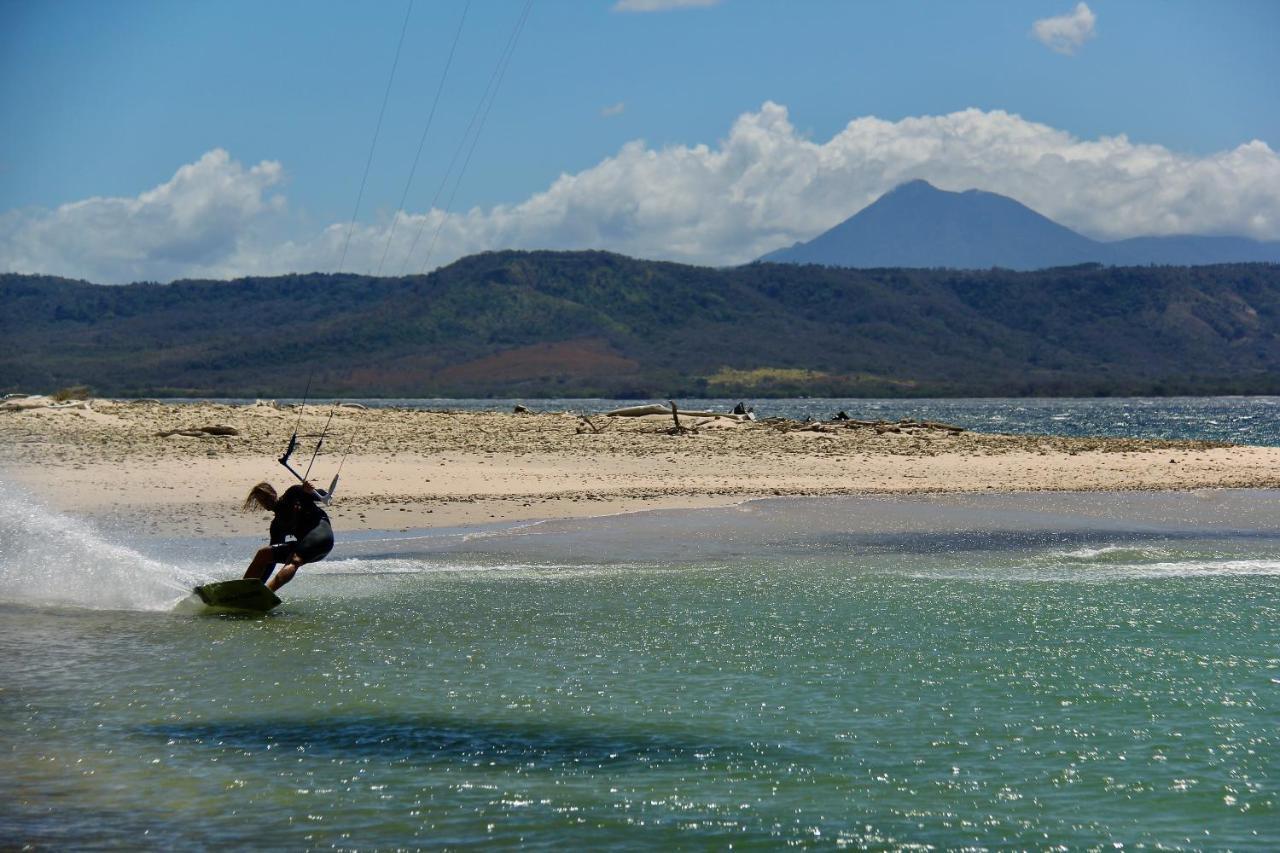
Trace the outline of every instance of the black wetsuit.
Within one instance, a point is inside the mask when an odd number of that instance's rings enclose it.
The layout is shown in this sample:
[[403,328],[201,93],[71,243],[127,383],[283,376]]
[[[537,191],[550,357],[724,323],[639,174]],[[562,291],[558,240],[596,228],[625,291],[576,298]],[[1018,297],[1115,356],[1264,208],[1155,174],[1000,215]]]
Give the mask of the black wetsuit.
[[[270,528],[270,538],[272,553],[277,563],[288,563],[296,554],[306,562],[315,562],[326,556],[335,544],[329,517],[319,505],[322,496],[313,491],[309,491],[299,484],[288,488],[277,500]],[[286,541],[286,536],[293,536],[295,541]]]

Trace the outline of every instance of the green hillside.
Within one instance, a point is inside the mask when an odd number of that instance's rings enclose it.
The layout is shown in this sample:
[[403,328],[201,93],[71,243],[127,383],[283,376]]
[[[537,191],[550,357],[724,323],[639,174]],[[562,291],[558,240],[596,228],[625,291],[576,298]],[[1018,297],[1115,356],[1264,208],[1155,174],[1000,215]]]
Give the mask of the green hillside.
[[38,276],[0,275],[0,390],[43,391],[83,383],[99,394],[297,396],[314,369],[314,395],[377,396],[943,395],[1280,393],[1280,265],[1258,264],[1193,267],[1070,267],[1031,272],[894,269],[865,270],[771,264],[719,269],[637,260],[602,252],[497,252],[468,257],[427,276],[392,278],[321,274],[109,287]]

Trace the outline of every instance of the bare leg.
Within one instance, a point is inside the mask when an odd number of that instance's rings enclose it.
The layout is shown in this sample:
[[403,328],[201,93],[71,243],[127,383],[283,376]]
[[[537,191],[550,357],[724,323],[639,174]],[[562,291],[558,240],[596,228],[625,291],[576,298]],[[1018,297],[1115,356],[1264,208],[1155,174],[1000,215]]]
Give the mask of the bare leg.
[[269,574],[275,563],[270,546],[266,546],[256,552],[244,576],[245,579],[263,579]]
[[267,585],[273,592],[289,582],[293,577],[297,570],[305,561],[300,558],[295,556],[277,572],[268,579]]

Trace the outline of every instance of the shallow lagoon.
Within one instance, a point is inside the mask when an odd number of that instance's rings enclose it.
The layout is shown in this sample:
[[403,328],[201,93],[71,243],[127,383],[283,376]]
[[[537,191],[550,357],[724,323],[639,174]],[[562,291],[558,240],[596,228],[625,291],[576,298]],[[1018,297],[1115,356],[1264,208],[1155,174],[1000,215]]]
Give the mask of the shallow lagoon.
[[[869,498],[763,501],[731,509],[344,539],[330,561],[300,574],[279,610],[264,618],[207,617],[173,605],[192,578],[228,575],[243,543],[105,542],[95,530],[67,520],[62,535],[94,571],[88,590],[119,579],[111,610],[88,610],[68,569],[62,605],[41,605],[8,584],[0,615],[0,836],[19,843],[163,847],[181,845],[392,847],[480,845],[682,847],[795,842],[885,846],[1086,846],[1112,842],[1191,847],[1273,847],[1280,839],[1276,781],[1280,774],[1280,495],[1269,491],[1187,494]],[[6,512],[7,561],[31,516]],[[128,596],[149,576],[149,592]]]

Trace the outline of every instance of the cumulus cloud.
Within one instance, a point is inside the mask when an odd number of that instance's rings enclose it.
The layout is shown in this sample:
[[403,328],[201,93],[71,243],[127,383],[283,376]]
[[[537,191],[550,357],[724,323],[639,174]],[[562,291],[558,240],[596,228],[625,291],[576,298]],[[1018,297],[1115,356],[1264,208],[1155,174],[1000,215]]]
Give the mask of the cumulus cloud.
[[720,4],[721,0],[617,0],[612,9],[617,12],[654,12],[693,7],[706,7]]
[[622,115],[625,110],[625,102],[620,101],[618,102],[607,106],[601,109],[601,116],[606,117],[612,117]]
[[1033,24],[1032,33],[1035,38],[1056,52],[1071,56],[1088,40],[1095,36],[1096,17],[1085,2],[1079,2],[1072,12],[1064,15],[1037,20]]
[[[605,249],[640,257],[719,265],[742,263],[827,230],[904,181],[921,178],[947,190],[982,189],[1013,197],[1054,220],[1101,240],[1160,234],[1233,234],[1280,240],[1280,156],[1259,140],[1206,156],[1189,156],[1121,136],[1087,139],[1001,111],[971,110],[892,121],[858,117],[827,141],[815,141],[796,131],[784,106],[766,102],[758,111],[742,114],[719,144],[655,148],[636,140],[589,169],[561,176],[546,189],[520,202],[464,211],[400,213],[392,220],[356,223],[345,269],[364,273],[379,269],[389,232],[393,235],[382,274],[417,273],[478,251],[510,248]],[[284,242],[255,243],[248,235],[285,218],[282,204],[264,196],[279,177],[280,165],[265,163],[247,170],[214,151],[164,185],[135,199],[95,199],[83,202],[95,215],[73,215],[77,205],[0,224],[0,269],[76,274],[99,281],[335,269],[349,225],[341,223]],[[178,180],[191,172],[210,172],[204,180]],[[144,228],[139,210],[155,208]]]
[[27,272],[39,272],[111,282],[180,277],[220,268],[227,258],[236,254],[256,221],[283,213],[286,200],[267,191],[283,180],[283,168],[279,162],[265,161],[247,169],[222,149],[213,149],[193,163],[180,167],[170,180],[135,197],[95,197],[63,205],[51,211],[13,211],[0,222],[0,269]]
[[[636,140],[590,169],[560,176],[549,188],[519,203],[455,213],[400,214],[390,257],[403,266],[388,266],[383,272],[416,272],[476,251],[506,248],[607,249],[631,255],[717,265],[741,263],[826,230],[904,181],[921,178],[949,191],[978,188],[1011,196],[1061,223],[1102,239],[1176,233],[1237,234],[1280,240],[1280,157],[1261,141],[1204,157],[1181,155],[1160,146],[1135,144],[1122,136],[1088,140],[1000,111],[971,110],[892,122],[871,117],[855,119],[826,143],[809,140],[795,130],[784,107],[768,102],[759,111],[741,115],[721,144],[655,148]],[[351,269],[375,269],[390,223],[357,227],[349,255]],[[344,226],[335,225],[316,243],[300,248],[303,257],[328,257]]]

